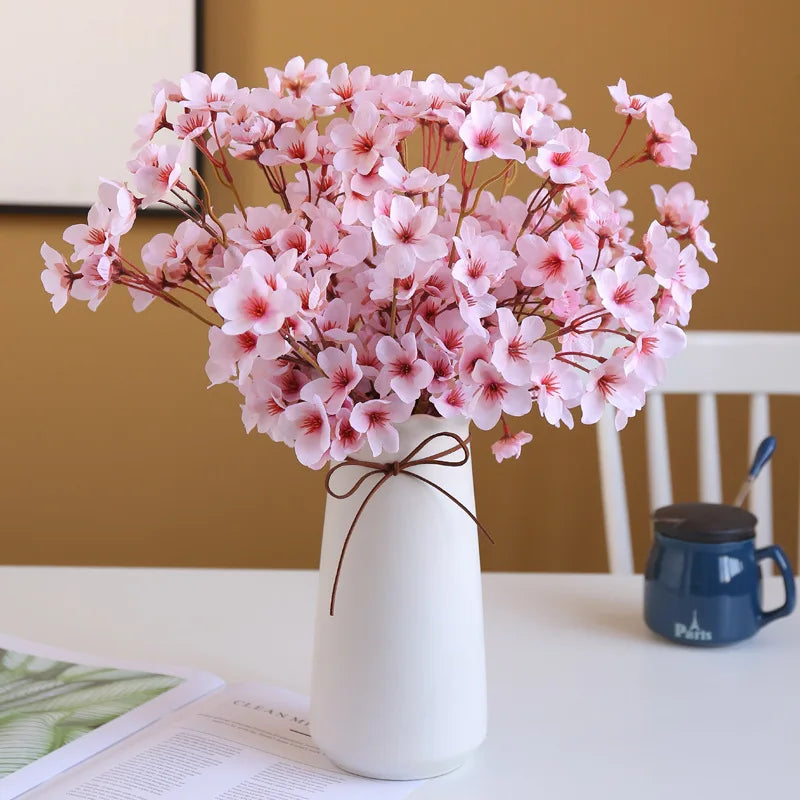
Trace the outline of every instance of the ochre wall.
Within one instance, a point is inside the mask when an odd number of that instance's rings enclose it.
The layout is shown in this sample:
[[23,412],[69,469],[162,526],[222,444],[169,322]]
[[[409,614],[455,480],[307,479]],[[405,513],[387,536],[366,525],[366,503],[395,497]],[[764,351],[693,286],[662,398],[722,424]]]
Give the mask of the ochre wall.
[[[229,386],[205,391],[205,329],[172,309],[156,305],[136,317],[124,291],[114,292],[95,315],[76,302],[55,318],[40,285],[38,249],[43,239],[58,247],[61,230],[77,217],[3,214],[0,218],[0,247],[4,260],[0,313],[3,320],[0,475],[0,563],[104,564],[315,567],[323,505],[323,475],[300,468],[290,450],[241,428],[236,390]],[[412,67],[420,77],[435,70],[454,80],[499,64],[553,76],[567,92],[575,126],[587,128],[599,153],[609,151],[620,125],[605,87],[623,75],[634,92],[673,92],[676,111],[692,132],[700,150],[690,177],[701,197],[711,200],[709,226],[721,257],[709,289],[697,297],[693,328],[797,330],[797,304],[790,294],[797,268],[796,215],[798,101],[797,15],[795,2],[674,1],[667,6],[637,2],[404,2],[279,3],[238,0],[206,0],[206,71],[229,71],[244,85],[262,82],[264,65],[281,66],[296,53],[390,72]],[[531,419],[535,439],[518,462],[496,465],[488,450],[491,436],[477,432],[474,447],[479,514],[499,543],[483,550],[485,568],[512,570],[603,570],[605,565],[593,429],[557,430]],[[795,553],[798,430],[795,406],[788,400],[775,403],[779,449],[775,461],[778,539]],[[641,569],[649,540],[641,418],[625,434],[636,535],[636,562]],[[676,494],[682,499],[694,498],[693,411],[688,401],[680,398],[668,410],[675,429]],[[742,399],[722,402],[727,495],[745,470]],[[653,214],[648,187],[652,182],[673,183],[687,176],[646,166],[615,185],[626,190],[641,221]],[[164,224],[147,219],[128,237],[127,246],[135,251]],[[59,147],[57,132],[31,131],[31,146]],[[13,168],[14,153],[2,153],[4,169]],[[143,110],[131,108],[131,127]],[[260,198],[252,182],[247,197]]]

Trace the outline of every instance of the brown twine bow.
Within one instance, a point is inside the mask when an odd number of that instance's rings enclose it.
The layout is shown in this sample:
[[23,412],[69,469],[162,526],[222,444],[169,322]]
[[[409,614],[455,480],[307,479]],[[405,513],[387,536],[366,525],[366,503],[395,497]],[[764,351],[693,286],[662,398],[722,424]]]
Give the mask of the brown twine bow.
[[[381,464],[349,457],[329,470],[325,483],[328,494],[337,499],[345,499],[355,494],[365,481],[376,475],[382,475],[380,479],[370,490],[357,510],[343,543],[338,562],[330,599],[330,616],[334,615],[335,600],[345,553],[357,523],[367,504],[386,481],[402,473],[410,476],[429,485],[447,497],[467,514],[493,545],[495,541],[477,518],[466,506],[449,492],[434,482],[415,472],[410,471],[411,467],[426,465],[457,467],[465,465],[469,461],[470,455],[467,446],[470,437],[463,439],[453,432],[441,432],[427,437],[402,460]],[[337,493],[331,489],[331,479],[335,472],[347,466],[356,466],[366,468],[367,472],[363,474],[347,492]],[[456,444],[445,450],[423,458],[414,457],[431,442],[440,437],[452,438]],[[446,456],[462,450],[462,457],[456,461],[443,460]]]

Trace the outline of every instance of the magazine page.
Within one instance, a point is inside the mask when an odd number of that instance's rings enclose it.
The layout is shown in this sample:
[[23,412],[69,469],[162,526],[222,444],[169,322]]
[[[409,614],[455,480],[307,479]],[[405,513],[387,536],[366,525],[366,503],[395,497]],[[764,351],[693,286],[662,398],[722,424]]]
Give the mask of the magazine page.
[[376,781],[349,774],[335,767],[318,749],[309,735],[307,698],[289,691],[253,684],[230,686],[199,702],[34,791],[24,800],[255,800],[321,800],[396,800],[407,797],[421,781]]
[[124,661],[69,651],[0,634],[0,800],[8,800],[68,769],[175,710],[223,685],[222,680],[210,674],[186,669]]

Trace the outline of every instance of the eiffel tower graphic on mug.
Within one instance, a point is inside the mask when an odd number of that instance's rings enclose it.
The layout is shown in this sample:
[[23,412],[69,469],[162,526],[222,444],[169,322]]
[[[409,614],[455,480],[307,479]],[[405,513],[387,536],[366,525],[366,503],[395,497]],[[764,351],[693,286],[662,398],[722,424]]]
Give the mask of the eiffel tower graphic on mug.
[[691,624],[687,627],[684,623],[675,622],[674,633],[675,638],[691,641],[712,641],[713,637],[712,632],[702,629],[698,621],[697,609],[693,609]]

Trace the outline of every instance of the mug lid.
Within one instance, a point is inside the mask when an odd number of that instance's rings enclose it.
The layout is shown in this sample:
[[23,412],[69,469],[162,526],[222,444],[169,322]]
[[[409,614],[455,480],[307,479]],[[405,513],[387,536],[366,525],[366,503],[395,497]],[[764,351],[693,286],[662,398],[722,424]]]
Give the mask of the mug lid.
[[744,508],[722,504],[695,502],[674,504],[657,509],[653,514],[653,523],[655,532],[667,537],[684,541],[702,543],[722,543],[743,541],[754,538],[757,518]]

